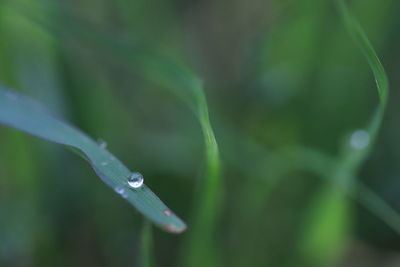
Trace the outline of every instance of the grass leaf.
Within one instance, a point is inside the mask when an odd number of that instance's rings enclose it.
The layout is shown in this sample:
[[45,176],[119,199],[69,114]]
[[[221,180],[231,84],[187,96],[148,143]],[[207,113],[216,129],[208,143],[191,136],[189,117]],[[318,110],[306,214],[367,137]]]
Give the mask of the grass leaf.
[[0,88],[0,123],[9,126],[55,143],[64,145],[80,151],[88,161],[101,179],[140,211],[144,215],[153,222],[170,232],[179,233],[186,229],[186,225],[181,219],[174,215],[164,203],[145,185],[133,190],[127,183],[127,179],[131,176],[132,172],[126,167],[114,156],[108,151],[100,146],[96,142],[79,130],[69,125],[51,114],[40,104],[25,96]]
[[[206,169],[205,178],[201,180],[200,189],[195,197],[196,208],[193,217],[193,226],[191,230],[191,234],[185,247],[186,253],[185,265],[192,265],[196,263],[200,263],[199,259],[209,258],[209,264],[217,261],[216,256],[208,255],[216,250],[209,247],[213,234],[219,212],[221,193],[221,176],[220,172],[221,166],[218,145],[210,121],[207,102],[203,87],[203,82],[188,68],[178,59],[169,57],[159,52],[155,48],[137,40],[130,42],[122,42],[115,38],[109,38],[111,33],[101,31],[89,25],[76,27],[74,23],[76,19],[68,20],[66,24],[49,24],[40,18],[40,13],[36,13],[19,6],[18,9],[40,25],[56,36],[58,31],[66,32],[71,35],[82,40],[102,52],[106,51],[116,59],[130,66],[146,80],[159,85],[163,88],[167,89],[183,100],[194,113],[198,120],[203,134],[206,157]],[[56,9],[60,16],[71,16],[67,11]]]
[[348,154],[348,156],[360,158],[352,165],[360,165],[365,158],[369,153],[372,146],[375,142],[383,119],[389,92],[389,85],[387,75],[375,51],[360,25],[351,14],[346,4],[343,0],[337,0],[338,5],[338,9],[343,19],[343,22],[352,38],[353,38],[368,62],[369,65],[373,73],[376,83],[379,96],[379,104],[375,112],[368,123],[366,129],[370,136],[370,143],[362,149],[352,150],[354,152]]
[[140,261],[139,262],[139,266],[142,267],[155,267],[156,265],[155,260],[153,240],[153,234],[152,227],[149,221],[145,220],[141,231],[141,252],[139,256]]
[[[313,205],[307,223],[309,226],[303,241],[300,246],[302,253],[306,258],[322,265],[329,264],[335,261],[343,251],[343,245],[346,241],[351,223],[349,219],[351,212],[351,205],[344,197],[341,191],[343,190],[351,195],[353,195],[365,206],[372,212],[376,214],[397,232],[399,228],[395,225],[399,218],[398,214],[387,204],[366,187],[360,184],[356,181],[357,174],[359,169],[371,152],[372,147],[376,140],[383,118],[387,101],[389,89],[387,76],[383,67],[377,55],[361,27],[351,14],[343,0],[337,0],[338,8],[339,12],[348,31],[357,44],[367,60],[372,70],[376,83],[380,100],[377,108],[371,117],[364,130],[362,130],[363,134],[368,136],[368,141],[363,147],[353,147],[347,143],[343,152],[339,157],[337,167],[330,175],[330,179],[334,186],[330,185],[325,185],[313,201]],[[359,189],[355,193],[352,191]]]

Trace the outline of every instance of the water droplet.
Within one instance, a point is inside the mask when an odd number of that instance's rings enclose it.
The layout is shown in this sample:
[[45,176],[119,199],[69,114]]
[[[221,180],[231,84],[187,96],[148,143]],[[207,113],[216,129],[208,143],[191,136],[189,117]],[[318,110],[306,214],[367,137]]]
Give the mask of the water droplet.
[[115,192],[119,193],[117,194],[122,194],[124,192],[124,188],[122,187],[116,187],[115,190]]
[[107,163],[109,162],[105,161],[100,164],[103,166],[105,166],[109,164]]
[[171,214],[173,213],[169,210],[164,210],[163,214],[164,212],[164,215],[169,216],[173,215]]
[[142,186],[144,181],[143,177],[140,173],[136,172],[131,175],[132,176],[128,179],[128,183],[130,187],[134,188],[138,188]]
[[115,188],[115,192],[119,194],[124,198],[127,198],[128,196],[128,195],[123,187],[118,186],[118,187]]
[[6,91],[5,93],[6,97],[7,97],[12,100],[16,100],[18,97],[18,95],[10,91]]
[[363,130],[355,130],[351,136],[350,140],[350,144],[351,148],[356,149],[360,149],[364,148],[369,144],[370,140],[370,135],[367,131]]
[[102,139],[98,139],[97,142],[100,148],[105,149],[107,148],[107,143]]

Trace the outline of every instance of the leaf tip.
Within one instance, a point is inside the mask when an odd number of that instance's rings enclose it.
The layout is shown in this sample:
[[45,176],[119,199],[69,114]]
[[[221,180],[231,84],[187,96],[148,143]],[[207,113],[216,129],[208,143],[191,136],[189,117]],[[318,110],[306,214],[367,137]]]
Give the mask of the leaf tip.
[[185,225],[181,226],[182,227],[177,227],[176,225],[170,224],[165,224],[164,227],[165,230],[171,233],[180,234],[186,231],[189,228]]

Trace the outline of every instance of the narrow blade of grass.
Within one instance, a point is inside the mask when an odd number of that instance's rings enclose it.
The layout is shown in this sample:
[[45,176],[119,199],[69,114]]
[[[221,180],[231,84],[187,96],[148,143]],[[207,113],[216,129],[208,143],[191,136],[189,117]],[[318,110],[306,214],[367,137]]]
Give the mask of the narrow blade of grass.
[[[339,159],[337,167],[330,178],[336,186],[326,185],[314,201],[317,205],[312,208],[310,216],[307,222],[307,228],[304,240],[300,245],[303,255],[310,260],[316,261],[320,264],[328,264],[334,262],[343,250],[343,245],[346,241],[347,236],[347,232],[351,226],[351,222],[349,218],[351,206],[349,202],[344,199],[341,190],[349,191],[351,195],[355,195],[359,201],[376,214],[390,226],[398,232],[398,227],[392,223],[398,220],[397,214],[383,201],[364,187],[360,187],[361,190],[357,194],[352,191],[357,183],[356,178],[359,169],[371,152],[372,147],[376,140],[383,118],[387,101],[389,89],[387,76],[383,67],[377,55],[361,27],[351,14],[343,0],[337,0],[339,13],[341,14],[344,24],[351,36],[355,41],[366,58],[372,70],[376,83],[379,96],[379,105],[371,117],[364,130],[370,141],[364,146],[355,148],[348,144]],[[328,224],[326,218],[333,217]],[[313,256],[318,254],[318,260]],[[384,208],[380,212],[379,208]],[[325,253],[324,257],[320,256]]]
[[219,266],[219,257],[218,246],[215,241],[216,227],[221,206],[221,197],[222,193],[221,186],[221,165],[218,145],[210,122],[207,103],[201,83],[198,83],[193,89],[196,104],[193,107],[199,121],[203,133],[206,156],[206,175],[205,179],[201,181],[201,185],[198,191],[195,204],[197,208],[193,218],[193,230],[190,237],[187,241],[184,253],[183,266]]
[[132,172],[108,151],[100,146],[85,134],[52,115],[42,106],[38,103],[27,97],[12,91],[5,90],[0,88],[0,123],[9,126],[55,143],[61,144],[79,150],[85,157],[91,165],[97,174],[106,184],[112,188],[153,222],[170,232],[179,233],[186,229],[185,223],[171,212],[167,212],[169,208],[145,185],[135,189],[130,188],[127,181]]
[[[203,134],[206,154],[206,177],[201,182],[196,199],[196,210],[193,217],[194,224],[191,230],[185,249],[185,257],[183,261],[185,266],[194,266],[201,263],[203,259],[208,259],[208,266],[213,266],[217,261],[214,247],[209,247],[213,238],[219,209],[221,192],[220,157],[217,142],[209,118],[208,107],[201,80],[178,60],[170,58],[153,50],[143,43],[137,40],[133,42],[121,42],[116,38],[109,38],[111,33],[101,32],[95,28],[91,28],[90,25],[76,27],[73,19],[66,20],[66,25],[60,24],[54,25],[42,20],[39,13],[17,6],[18,9],[40,25],[56,36],[58,31],[65,32],[89,44],[102,52],[106,51],[111,55],[122,62],[132,66],[134,70],[142,75],[145,79],[158,84],[174,93],[187,103],[198,119]],[[70,17],[72,14],[66,14],[65,10],[56,10],[62,16]]]
[[342,242],[345,242],[350,230],[351,222],[349,218],[351,210],[351,206],[348,198],[355,200],[363,207],[383,222],[400,236],[400,214],[393,208],[382,198],[374,192],[367,186],[353,177],[349,178],[356,180],[352,186],[346,186],[333,176],[332,173],[336,173],[340,168],[341,162],[334,158],[320,151],[304,147],[293,147],[284,150],[278,153],[271,158],[265,168],[272,172],[275,179],[266,180],[269,186],[278,182],[282,182],[282,178],[287,174],[301,170],[313,173],[318,177],[324,179],[327,183],[322,190],[319,191],[311,205],[311,211],[306,219],[306,229],[302,231],[304,233],[302,241],[298,247],[301,259],[306,261],[320,264],[335,261],[343,248]]
[[[330,187],[334,188],[343,195],[346,195],[359,202],[361,206],[362,206],[384,222],[391,228],[400,235],[400,214],[395,210],[377,194],[360,181],[356,181],[352,187],[345,187],[331,176],[331,171],[339,168],[340,164],[336,159],[325,154],[317,150],[301,147],[293,147],[282,152],[271,165],[270,169],[273,169],[277,175],[282,176],[287,173],[293,172],[299,170],[305,170],[314,173],[319,177],[326,179],[326,181],[330,183]],[[290,161],[292,165],[287,168],[288,165],[283,165]]]
[[362,163],[369,154],[372,147],[375,142],[382,122],[386,107],[389,91],[389,85],[387,75],[375,51],[360,25],[351,14],[346,4],[343,0],[337,0],[338,8],[340,15],[342,16],[343,22],[349,33],[356,43],[365,57],[373,73],[375,80],[379,97],[379,104],[371,118],[366,126],[366,131],[368,132],[370,141],[365,147],[348,151],[347,150],[343,158],[344,161],[353,161],[350,167],[356,170]]
[[375,215],[383,221],[393,230],[400,236],[400,216],[398,212],[389,205],[387,204],[385,200],[378,195],[365,185],[361,183],[359,183],[355,190],[354,197],[370,212]]
[[384,110],[387,102],[389,90],[389,86],[387,76],[385,71],[376,53],[367,37],[359,24],[348,10],[347,6],[343,0],[337,0],[339,11],[343,19],[343,21],[352,38],[353,38],[366,58],[373,72],[377,86],[380,99],[380,109]]
[[149,221],[145,220],[143,226],[141,233],[141,252],[139,256],[140,257],[139,266],[142,267],[154,267],[156,266],[155,261],[155,257],[153,254],[154,250],[153,243],[153,238],[152,227]]

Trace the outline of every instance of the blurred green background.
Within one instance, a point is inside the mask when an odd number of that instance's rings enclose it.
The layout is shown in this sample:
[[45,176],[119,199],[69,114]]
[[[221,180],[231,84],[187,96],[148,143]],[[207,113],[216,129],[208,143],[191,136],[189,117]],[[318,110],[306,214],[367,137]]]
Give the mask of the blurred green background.
[[[109,149],[131,169],[143,173],[146,182],[190,227],[183,235],[172,235],[155,228],[153,232],[155,266],[291,266],[389,267],[400,266],[400,233],[387,225],[379,212],[380,207],[365,207],[369,199],[360,200],[354,192],[342,193],[325,177],[333,172],[332,159],[337,159],[353,132],[365,126],[379,100],[371,70],[361,52],[345,29],[333,0],[234,0],[230,1],[134,0],[85,0],[55,1],[1,0],[0,5],[0,83],[38,99],[52,110],[96,139],[105,139]],[[0,266],[140,266],[142,216],[98,179],[87,163],[63,148],[5,127],[0,127]],[[364,29],[387,71],[392,89],[386,114],[379,137],[367,160],[358,172],[357,180],[366,185],[396,210],[400,210],[400,131],[398,101],[400,58],[400,2],[395,0],[352,0],[349,7]],[[201,196],[203,188],[198,183],[205,175],[205,157],[202,133],[196,116],[170,85],[168,80],[143,62],[149,52],[158,60],[158,55],[190,70],[203,80],[212,124],[219,144],[222,165],[221,206],[212,239],[207,241],[209,251],[199,251],[197,256],[186,251],[192,237],[196,194]],[[172,76],[177,74],[166,65],[163,71]]]

